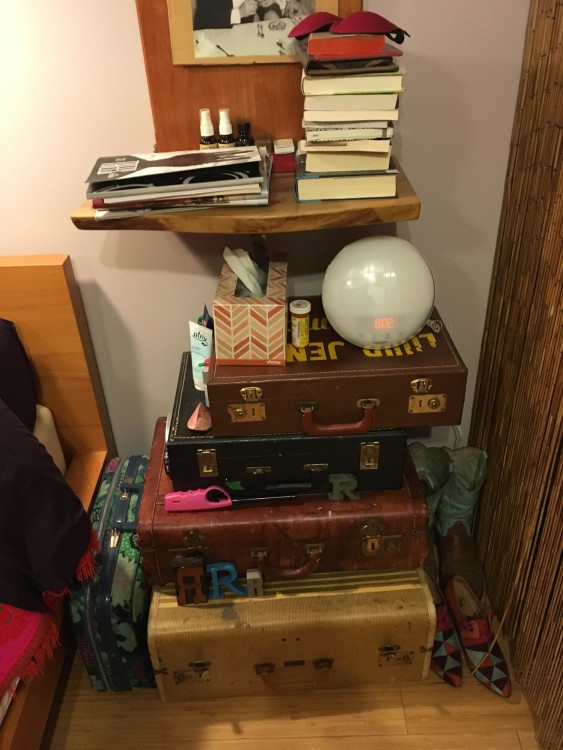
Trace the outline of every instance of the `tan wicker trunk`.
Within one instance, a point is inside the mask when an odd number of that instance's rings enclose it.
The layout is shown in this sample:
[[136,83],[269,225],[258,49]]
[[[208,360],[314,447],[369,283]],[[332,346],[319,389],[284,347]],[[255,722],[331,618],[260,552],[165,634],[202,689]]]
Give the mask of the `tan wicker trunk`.
[[399,682],[423,679],[427,675],[435,628],[435,610],[431,596],[420,571],[405,572],[362,572],[315,574],[303,580],[264,583],[264,596],[238,598],[230,595],[204,604],[178,606],[173,585],[154,589],[148,628],[149,648],[161,697],[165,702],[235,696],[275,694],[279,691],[352,686],[380,682]]

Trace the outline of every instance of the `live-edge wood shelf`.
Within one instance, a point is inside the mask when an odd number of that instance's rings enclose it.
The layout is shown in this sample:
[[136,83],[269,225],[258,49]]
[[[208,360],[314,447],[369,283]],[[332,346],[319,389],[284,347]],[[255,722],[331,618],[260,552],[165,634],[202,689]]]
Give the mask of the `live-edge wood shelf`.
[[399,171],[397,183],[397,197],[391,198],[310,202],[297,202],[294,195],[294,180],[292,174],[274,174],[271,181],[270,202],[268,206],[222,207],[150,215],[146,214],[130,218],[96,221],[90,200],[71,213],[71,219],[77,228],[85,230],[159,230],[177,232],[215,234],[266,234],[316,230],[415,220],[420,216],[420,201],[399,164],[395,162]]

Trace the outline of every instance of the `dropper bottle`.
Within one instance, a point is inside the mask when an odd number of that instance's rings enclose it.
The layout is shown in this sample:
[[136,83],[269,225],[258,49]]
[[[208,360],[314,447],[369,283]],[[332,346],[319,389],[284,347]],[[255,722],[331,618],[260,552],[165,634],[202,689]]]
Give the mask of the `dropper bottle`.
[[250,122],[238,122],[237,125],[237,138],[235,144],[238,147],[244,147],[254,145],[254,141],[250,133]]
[[235,139],[233,135],[233,131],[230,116],[230,110],[227,108],[223,108],[219,110],[219,133],[218,144],[219,148],[231,148],[235,146]]
[[217,148],[218,144],[214,132],[213,124],[211,118],[210,111],[208,108],[200,109],[200,149],[208,149]]

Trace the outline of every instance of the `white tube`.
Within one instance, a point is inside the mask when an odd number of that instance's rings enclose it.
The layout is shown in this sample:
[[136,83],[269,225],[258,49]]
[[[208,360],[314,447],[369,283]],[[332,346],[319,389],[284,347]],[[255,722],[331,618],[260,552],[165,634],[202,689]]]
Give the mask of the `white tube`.
[[213,340],[213,330],[192,321],[189,321],[190,344],[192,365],[192,372],[195,387],[199,390],[205,391],[204,375],[203,371],[205,360],[211,357]]

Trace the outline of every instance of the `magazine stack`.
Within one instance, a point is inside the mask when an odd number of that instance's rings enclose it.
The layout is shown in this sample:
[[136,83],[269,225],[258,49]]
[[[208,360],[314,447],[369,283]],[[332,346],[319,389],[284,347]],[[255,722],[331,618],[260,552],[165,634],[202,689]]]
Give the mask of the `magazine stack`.
[[269,185],[271,169],[271,158],[264,149],[250,146],[212,150],[195,150],[141,154],[130,154],[98,158],[87,179],[88,186],[86,197],[92,201],[96,220],[126,218],[141,215],[228,206],[267,205],[269,198]]

